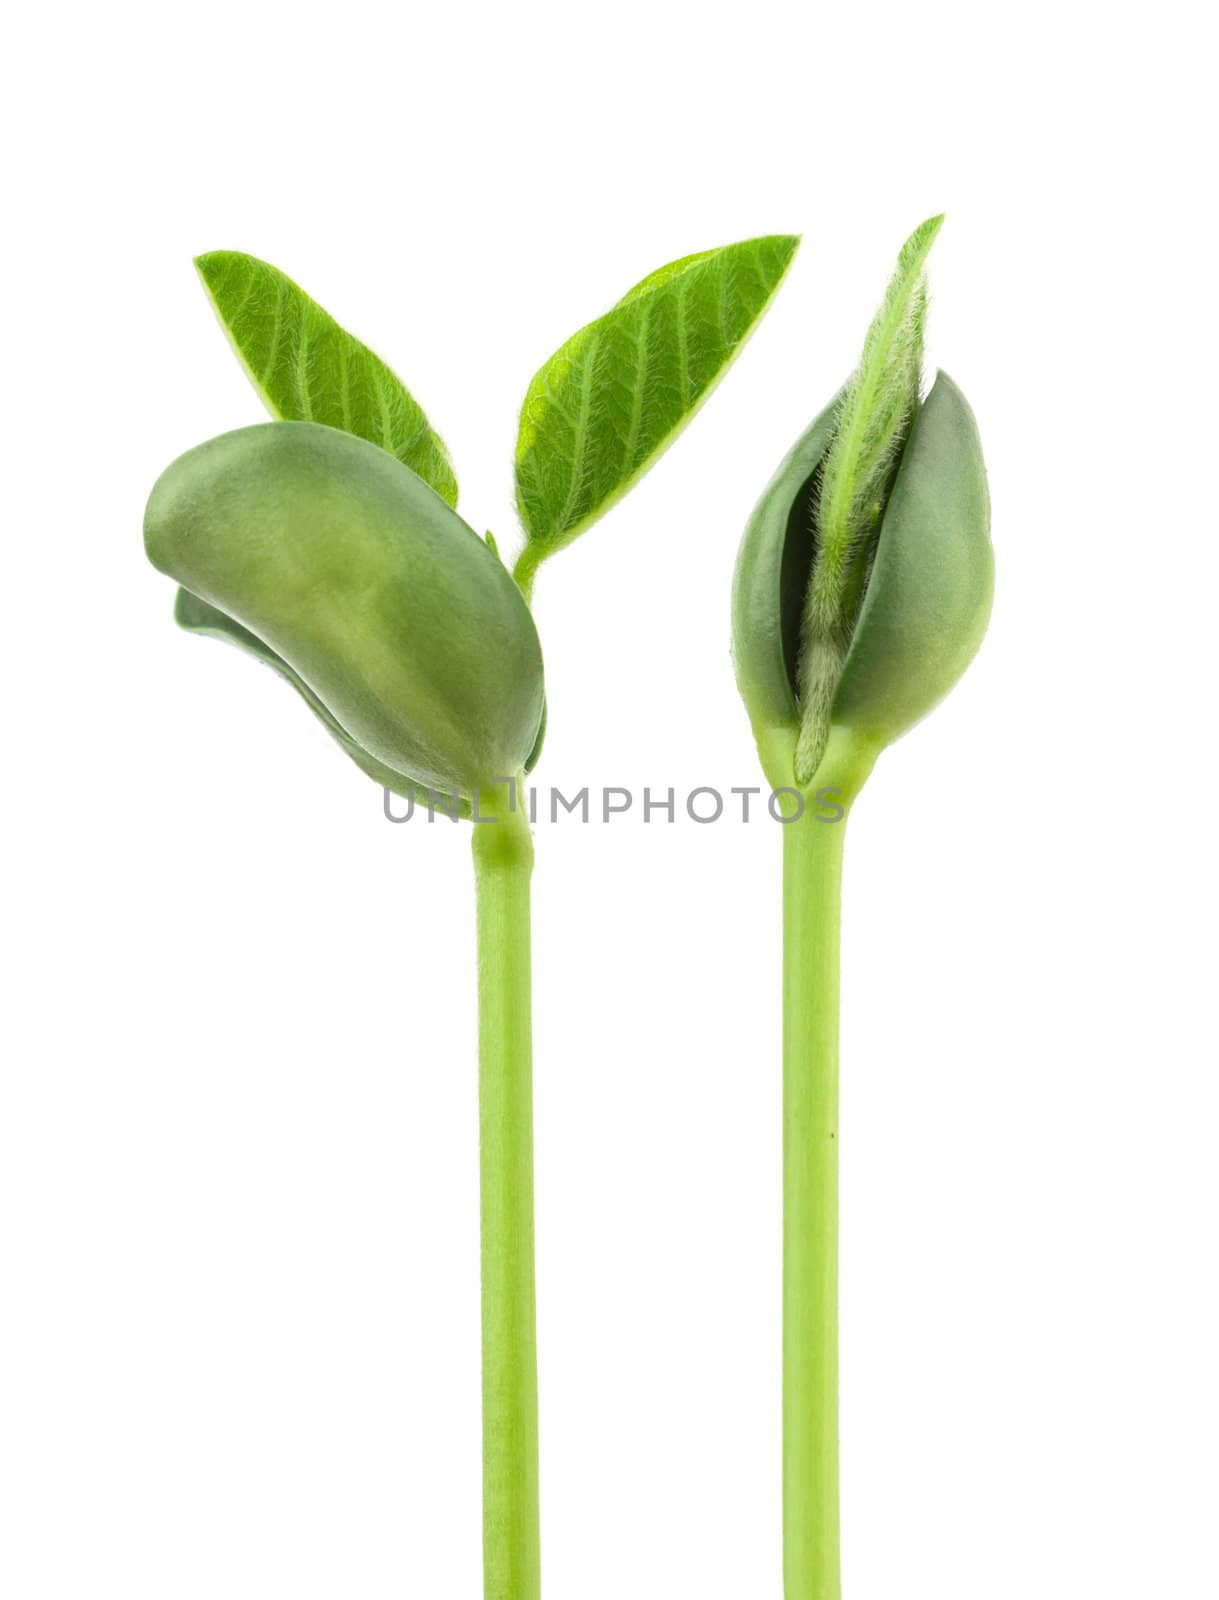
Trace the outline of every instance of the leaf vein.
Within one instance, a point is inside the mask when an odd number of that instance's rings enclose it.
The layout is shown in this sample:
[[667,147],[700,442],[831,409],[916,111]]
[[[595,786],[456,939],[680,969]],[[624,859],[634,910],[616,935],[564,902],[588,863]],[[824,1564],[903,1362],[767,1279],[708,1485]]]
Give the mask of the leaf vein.
[[585,368],[582,377],[578,424],[575,430],[574,450],[567,493],[556,523],[555,532],[560,532],[567,526],[582,487],[589,439],[589,422],[592,406],[592,393],[597,354],[600,346],[601,335],[598,330],[588,341],[585,354]]
[[636,341],[636,362],[630,422],[625,445],[624,463],[627,471],[634,467],[642,421],[648,364],[648,338],[652,305],[645,303],[641,308]]
[[261,386],[266,387],[275,369],[283,321],[283,310],[286,291],[286,280],[280,277],[276,287],[276,304],[273,316],[272,335],[269,353],[265,369],[260,380]]
[[302,315],[295,355],[294,370],[299,403],[298,407],[304,420],[312,421],[312,407],[310,395],[309,354],[309,320],[307,311]]

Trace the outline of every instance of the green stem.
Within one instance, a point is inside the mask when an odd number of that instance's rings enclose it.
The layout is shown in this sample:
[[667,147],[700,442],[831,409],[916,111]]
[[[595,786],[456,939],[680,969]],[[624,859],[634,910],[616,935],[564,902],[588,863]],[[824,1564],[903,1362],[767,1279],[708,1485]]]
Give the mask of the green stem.
[[527,603],[532,604],[532,594],[535,577],[542,558],[539,547],[533,543],[527,543],[521,551],[513,568],[512,575]]
[[530,879],[534,854],[518,780],[516,810],[479,798],[483,821],[473,826],[478,945],[483,1443],[484,1600],[540,1600],[537,1384],[533,1189],[530,915]]
[[783,1504],[785,1600],[840,1600],[838,1381],[838,1044],[840,893],[845,821],[824,822],[810,803],[799,820],[784,824],[784,976],[783,980],[784,1124]]

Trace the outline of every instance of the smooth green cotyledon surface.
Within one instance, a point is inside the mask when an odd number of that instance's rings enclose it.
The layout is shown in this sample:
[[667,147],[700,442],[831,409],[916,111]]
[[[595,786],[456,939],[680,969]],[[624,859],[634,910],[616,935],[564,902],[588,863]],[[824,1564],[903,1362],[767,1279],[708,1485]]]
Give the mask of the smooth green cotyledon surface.
[[993,599],[994,567],[987,479],[975,417],[958,386],[941,371],[913,421],[886,509],[866,588],[832,704],[831,722],[853,730],[878,747],[891,743],[929,713],[959,680],[977,652],[986,631]]
[[[979,436],[972,411],[953,379],[941,372],[913,420],[884,514],[860,605],[847,640],[829,711],[830,728],[868,744],[872,757],[929,713],[964,673],[984,637],[993,599],[994,559],[989,534],[989,496]],[[750,717],[764,770],[776,786],[813,787],[817,771],[798,773],[797,748],[803,723],[798,673],[809,571],[816,546],[815,513],[818,473],[834,429],[838,402],[826,407],[789,453],[755,509],[738,555],[733,592],[733,654],[738,686]],[[819,765],[848,742],[827,737]]]
[[542,718],[542,655],[529,610],[501,562],[432,489],[386,452],[338,430],[307,423],[270,423],[228,433],[185,454],[167,469],[152,492],[145,519],[145,543],[152,563],[260,640],[299,678],[344,732],[371,760],[416,784],[470,795],[481,785],[518,773],[533,750]]

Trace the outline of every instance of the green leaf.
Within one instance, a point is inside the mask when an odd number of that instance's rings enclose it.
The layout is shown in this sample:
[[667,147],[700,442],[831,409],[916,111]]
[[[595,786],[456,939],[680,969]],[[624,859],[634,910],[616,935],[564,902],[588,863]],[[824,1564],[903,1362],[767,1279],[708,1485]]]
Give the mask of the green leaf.
[[663,451],[710,393],[766,308],[795,253],[799,238],[780,235],[754,239],[682,258],[655,271],[630,290],[608,313],[579,331],[546,362],[532,380],[523,403],[516,455],[517,505],[529,541],[518,565],[518,578],[527,585],[538,562],[575,538],[625,494]]
[[200,256],[194,261],[206,290],[244,368],[272,415],[283,420],[316,422],[351,433],[383,448],[424,480],[451,508],[457,504],[457,485],[447,449],[408,390],[380,358],[350,334],[286,275],[255,257],[232,251],[215,251]]

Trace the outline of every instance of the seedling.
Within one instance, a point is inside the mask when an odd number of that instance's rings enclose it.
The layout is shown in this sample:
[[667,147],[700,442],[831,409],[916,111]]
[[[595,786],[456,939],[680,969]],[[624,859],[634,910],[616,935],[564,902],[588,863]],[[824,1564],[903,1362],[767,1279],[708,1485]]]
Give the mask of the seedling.
[[941,371],[924,400],[921,391],[926,259],[943,218],[925,222],[907,241],[854,375],[786,456],[752,515],[739,553],[733,592],[733,648],[738,685],[749,714],[764,772],[788,805],[783,835],[784,1306],[783,1323],[783,1508],[785,1600],[840,1600],[838,1452],[838,1060],[840,893],[845,821],[881,750],[928,713],[960,677],[980,645],[992,606],[993,568],[985,471],[973,414],[956,385]]
[[473,822],[478,944],[482,1324],[484,1589],[488,1600],[537,1600],[540,1590],[531,1071],[530,878],[534,851],[520,791],[540,752],[545,718],[542,654],[528,602],[538,566],[600,518],[647,470],[703,402],[769,303],[797,247],[795,237],[773,235],[686,257],[657,270],[555,352],[534,377],[523,404],[516,454],[516,498],[524,541],[511,576],[489,535],[486,543],[456,514],[457,483],[447,451],[414,399],[385,364],[273,266],[234,251],[205,254],[195,263],[231,343],[275,421],[222,435],[175,460],[154,487],[145,518],[146,549],[153,564],[179,581],[176,617],[186,629],[228,640],[267,664],[296,689],[341,748],[378,784],[409,799],[449,805]]

